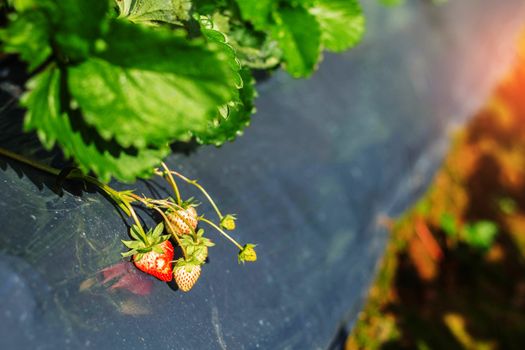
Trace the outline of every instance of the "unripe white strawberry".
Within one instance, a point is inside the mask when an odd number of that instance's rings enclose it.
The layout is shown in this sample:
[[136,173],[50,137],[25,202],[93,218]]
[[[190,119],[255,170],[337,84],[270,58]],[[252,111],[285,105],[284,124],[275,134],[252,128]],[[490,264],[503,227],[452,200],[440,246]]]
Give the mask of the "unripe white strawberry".
[[182,258],[177,261],[177,262],[173,271],[174,278],[176,283],[178,287],[181,291],[187,292],[192,289],[199,277],[201,272],[201,268],[200,264],[190,259],[189,261]]
[[[172,234],[176,234],[180,236],[192,233],[197,226],[198,219],[197,218],[197,212],[194,206],[189,206],[188,208],[168,211],[166,215],[171,225],[166,225],[168,232]],[[172,227],[173,229],[176,232],[172,232]]]

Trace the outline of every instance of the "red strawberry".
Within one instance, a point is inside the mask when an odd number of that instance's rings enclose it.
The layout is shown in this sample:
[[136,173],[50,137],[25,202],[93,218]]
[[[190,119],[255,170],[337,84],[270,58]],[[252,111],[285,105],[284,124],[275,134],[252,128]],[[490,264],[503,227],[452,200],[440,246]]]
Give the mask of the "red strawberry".
[[174,278],[177,285],[181,291],[187,292],[193,287],[200,275],[201,271],[201,267],[199,263],[192,259],[188,260],[181,258],[177,262],[173,271]]
[[140,227],[133,225],[130,231],[130,235],[135,239],[130,241],[121,241],[131,250],[121,255],[125,256],[133,256],[133,262],[137,268],[163,281],[172,281],[172,262],[174,255],[174,249],[172,244],[168,241],[169,235],[161,235],[165,227],[161,222],[154,230],[150,230],[146,233]]
[[137,259],[139,254],[133,256],[134,263],[137,268],[163,281],[168,282],[172,280],[172,273],[171,262],[174,256],[174,248],[170,241],[167,240],[158,245],[164,252],[160,254],[152,250],[152,251],[143,254],[141,258]]
[[171,231],[170,225],[167,225],[168,232],[172,234],[176,234],[180,236],[192,233],[197,226],[198,219],[197,218],[197,212],[194,206],[190,206],[185,209],[180,209],[173,211],[167,211],[166,215],[172,227],[175,232]]

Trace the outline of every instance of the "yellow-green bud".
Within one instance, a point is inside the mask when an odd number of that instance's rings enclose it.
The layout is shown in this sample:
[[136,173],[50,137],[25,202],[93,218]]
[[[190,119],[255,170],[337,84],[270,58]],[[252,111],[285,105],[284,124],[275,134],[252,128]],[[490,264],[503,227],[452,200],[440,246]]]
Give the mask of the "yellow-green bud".
[[249,261],[247,262],[252,262],[257,260],[257,255],[255,249],[254,250],[255,246],[254,244],[246,244],[243,248],[239,253],[238,258],[239,262],[243,262]]
[[232,214],[227,214],[227,215],[223,217],[220,224],[222,228],[223,228],[230,231],[234,230],[236,227],[235,220],[236,220],[235,216],[231,215]]

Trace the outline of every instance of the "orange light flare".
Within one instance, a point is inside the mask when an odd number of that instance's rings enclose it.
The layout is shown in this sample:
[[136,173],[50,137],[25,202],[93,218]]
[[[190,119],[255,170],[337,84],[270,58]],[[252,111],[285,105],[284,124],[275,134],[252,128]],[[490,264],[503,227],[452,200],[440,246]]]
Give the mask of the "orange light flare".
[[478,112],[471,124],[467,139],[469,146],[480,151],[479,154],[489,156],[497,162],[500,168],[499,181],[502,186],[511,190],[517,190],[525,188],[525,33],[521,36],[512,67],[500,82],[484,108]]

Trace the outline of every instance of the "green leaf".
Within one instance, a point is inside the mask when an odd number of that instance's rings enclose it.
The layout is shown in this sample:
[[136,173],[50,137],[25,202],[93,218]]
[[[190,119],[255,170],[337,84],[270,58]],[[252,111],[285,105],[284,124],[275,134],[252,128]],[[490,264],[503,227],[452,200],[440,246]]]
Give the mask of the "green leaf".
[[190,19],[189,11],[190,12],[192,5],[190,0],[123,0],[117,1],[120,11],[120,17],[124,17],[133,22],[162,22],[174,24],[181,24],[181,21],[186,21]]
[[314,6],[309,9],[310,13],[315,16],[321,27],[321,38],[323,46],[332,51],[339,52],[346,50],[354,46],[360,41],[364,34],[365,30],[365,19],[360,5],[357,0],[317,0]]
[[173,140],[188,140],[191,131],[202,131],[207,125],[212,110],[232,99],[236,90],[234,75],[227,57],[221,55],[216,46],[187,38],[159,28],[144,27],[116,20],[112,25],[107,40],[107,49],[85,62],[70,69],[69,84],[72,95],[81,108],[87,122],[95,127],[105,139],[115,138],[123,147],[134,146],[142,149],[147,145],[162,145]]
[[232,47],[227,41],[227,38],[225,34],[213,28],[213,24],[206,20],[201,20],[201,31],[205,38],[210,42],[217,46],[218,50],[223,56],[227,58],[227,61],[232,72],[232,76],[236,87],[241,88],[243,84],[243,81],[239,73],[241,66],[237,58],[235,51]]
[[137,252],[142,253],[147,253],[151,251],[152,251],[152,247],[150,246],[146,247],[144,247],[137,249]]
[[164,254],[164,250],[158,245],[156,245],[152,247],[153,252],[160,254]]
[[138,241],[140,241],[144,244],[142,245],[148,245],[148,241],[147,241],[146,237],[144,237],[140,230],[138,226],[134,224],[135,225],[132,225],[130,229],[130,233],[131,237]]
[[162,233],[164,230],[164,225],[161,221],[155,228],[152,235],[155,237],[160,237]]
[[278,42],[283,53],[285,63],[284,67],[294,78],[311,76],[320,58],[321,46],[321,34],[319,24],[314,16],[301,7],[296,8],[284,8],[274,13],[274,18],[276,23],[271,29],[271,35]]
[[140,260],[144,257],[144,253],[141,252],[139,253],[136,252],[135,254],[136,254],[133,259],[136,262]]
[[264,29],[271,20],[271,14],[277,5],[277,1],[273,0],[236,0],[238,6],[241,13],[243,19],[251,22],[258,29]]
[[142,247],[144,247],[143,246],[142,242],[136,241],[129,241],[121,240],[121,241],[127,248],[134,249],[138,249]]
[[241,70],[241,76],[244,82],[243,88],[239,90],[238,98],[225,106],[225,109],[220,110],[211,122],[206,130],[202,132],[195,133],[196,138],[199,143],[206,144],[212,144],[219,146],[228,141],[233,141],[238,135],[242,134],[242,130],[250,124],[251,115],[254,111],[253,101],[256,95],[254,87],[254,80],[251,74],[248,70]]
[[19,54],[21,59],[27,62],[29,71],[33,70],[45,62],[47,58],[51,55],[52,50],[49,44],[49,23],[47,18],[42,12],[36,11],[28,11],[18,14],[13,14],[11,21],[8,27],[0,31],[0,41],[2,41],[2,50],[6,53],[15,53]]
[[465,229],[465,239],[467,243],[477,248],[485,250],[491,247],[498,232],[498,226],[494,222],[488,221],[479,221],[469,225]]
[[[131,250],[127,252],[122,252],[121,255],[123,257],[128,257],[137,254],[137,251],[135,250]],[[141,259],[143,255],[144,254],[139,254],[135,259],[135,261],[137,261]]]
[[67,60],[71,60],[75,61],[86,58],[95,50],[96,46],[101,44],[101,37],[107,29],[109,21],[108,13],[109,11],[109,1],[105,0],[83,1],[73,0],[47,0],[54,4],[49,11],[53,19],[55,32],[54,39],[62,55],[66,56]]
[[242,66],[254,69],[269,69],[275,67],[280,64],[282,56],[282,52],[277,42],[270,37],[266,36],[260,37],[258,35],[244,28],[234,29],[230,38],[233,38],[231,44],[234,48],[236,52],[236,55]]
[[[16,1],[15,6],[24,15],[30,16],[24,24],[25,30],[29,30],[32,25],[36,36],[32,38],[26,38],[28,44],[39,42],[40,47],[48,46],[52,40],[55,48],[57,57],[63,62],[76,62],[85,58],[99,46],[104,44],[101,38],[107,28],[108,22],[109,1],[49,0],[39,1]],[[39,19],[35,13],[39,13]],[[39,58],[43,53],[38,55]]]
[[227,36],[227,42],[234,50],[237,59],[241,64],[242,67],[247,67],[257,69],[265,69],[272,68],[280,64],[282,55],[281,51],[276,41],[274,40],[264,32],[255,30],[246,26],[236,18],[227,14],[223,14],[216,12],[211,17],[211,21],[214,29],[223,33]]
[[36,130],[41,142],[49,149],[57,142],[61,147],[65,155],[74,157],[80,169],[85,172],[92,171],[99,176],[102,181],[109,181],[112,175],[121,181],[132,181],[137,177],[146,177],[152,174],[152,169],[160,163],[161,159],[169,153],[169,147],[136,149],[137,148],[123,148],[114,142],[101,139],[98,134],[83,122],[82,118],[73,111],[68,111],[62,106],[61,95],[63,91],[63,73],[52,65],[29,81],[27,85],[28,91],[21,100],[21,104],[28,109],[25,119],[25,130]]

